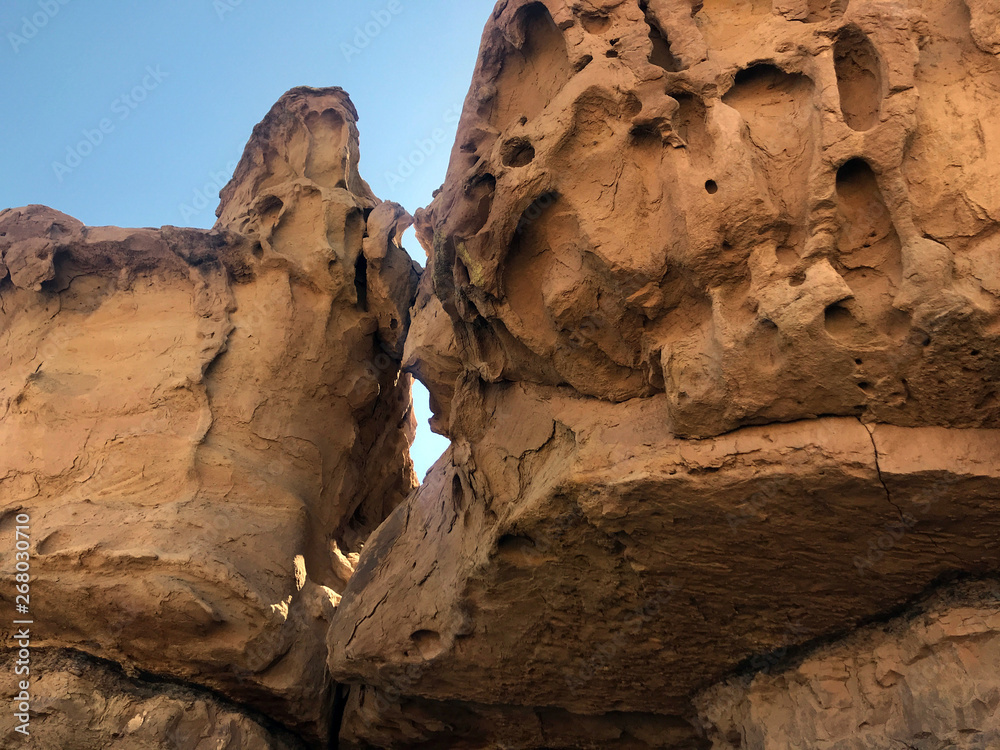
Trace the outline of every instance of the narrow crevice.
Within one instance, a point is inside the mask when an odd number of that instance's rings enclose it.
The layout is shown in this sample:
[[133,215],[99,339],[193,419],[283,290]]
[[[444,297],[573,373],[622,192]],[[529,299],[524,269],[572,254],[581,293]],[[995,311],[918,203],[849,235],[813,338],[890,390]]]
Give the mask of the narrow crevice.
[[343,722],[350,694],[350,685],[337,683],[334,687],[332,699],[330,730],[327,745],[327,750],[339,750],[340,744],[340,735],[342,730]]
[[368,312],[368,263],[367,259],[363,253],[359,253],[358,257],[355,264],[355,273],[354,282],[356,291],[357,309],[364,312]]

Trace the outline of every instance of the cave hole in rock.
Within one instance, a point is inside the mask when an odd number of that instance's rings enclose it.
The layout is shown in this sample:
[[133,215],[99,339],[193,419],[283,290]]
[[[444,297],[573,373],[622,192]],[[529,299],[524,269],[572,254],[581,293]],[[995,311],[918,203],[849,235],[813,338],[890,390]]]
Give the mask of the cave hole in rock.
[[363,253],[359,253],[358,257],[355,263],[354,285],[356,290],[357,308],[362,311],[368,311],[368,262]]
[[607,30],[611,23],[610,19],[606,14],[598,13],[585,13],[581,18],[582,24],[585,30],[589,33],[597,35],[602,33]]
[[853,337],[862,329],[862,325],[848,307],[849,302],[845,301],[828,306],[825,311],[825,327],[830,336],[836,339],[844,339]]
[[510,167],[518,168],[526,166],[534,160],[535,156],[535,150],[531,143],[527,139],[519,138],[509,140],[504,144],[501,156],[504,165]]
[[845,123],[855,131],[865,131],[874,127],[880,120],[883,95],[883,76],[881,59],[876,49],[866,34],[853,24],[840,31],[834,46],[834,59],[842,112]]
[[513,29],[515,36],[521,36],[520,45],[510,51],[496,81],[496,94],[489,99],[492,110],[491,123],[502,132],[520,117],[532,120],[543,110],[574,74],[563,35],[543,2],[533,2],[520,7],[515,14]]
[[465,493],[460,476],[455,474],[452,480],[452,493],[453,507],[457,510],[463,510],[466,504]]
[[649,27],[649,38],[651,46],[647,61],[669,72],[678,72],[684,68],[673,54],[669,41],[647,15],[647,23]]
[[496,177],[491,174],[485,174],[474,178],[470,181],[466,190],[467,200],[473,210],[468,213],[466,218],[459,227],[459,234],[469,237],[474,236],[484,227],[489,219],[496,190]]
[[866,159],[852,158],[839,168],[836,175],[836,188],[838,221],[837,254],[830,260],[852,291],[856,304],[855,315],[876,331],[895,339],[904,339],[910,327],[909,316],[893,306],[903,280],[903,261],[902,244],[879,184],[879,177]]
[[420,630],[410,634],[410,639],[416,647],[423,659],[430,660],[436,657],[443,651],[442,640],[438,632],[430,630]]
[[500,537],[496,545],[497,556],[503,561],[516,567],[533,567],[543,562],[543,556],[534,539],[527,536],[512,534],[507,534]]

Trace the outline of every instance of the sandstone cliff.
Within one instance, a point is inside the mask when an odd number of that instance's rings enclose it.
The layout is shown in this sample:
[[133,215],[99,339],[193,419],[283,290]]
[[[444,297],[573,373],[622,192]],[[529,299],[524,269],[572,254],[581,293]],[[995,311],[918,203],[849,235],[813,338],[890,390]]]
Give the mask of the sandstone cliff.
[[[88,747],[607,748],[886,750],[1000,747],[1000,398],[1000,162],[1000,10],[992,0],[501,0],[488,22],[446,181],[415,223],[429,262],[421,272],[400,247],[407,212],[375,198],[358,173],[357,113],[340,89],[289,91],[257,128],[222,199],[214,231],[90,229],[50,209],[31,207],[0,213],[0,327],[7,366],[0,388],[0,530],[32,514],[48,700],[36,721],[55,743],[88,726]],[[413,435],[409,374],[428,385],[437,429],[453,444],[418,488],[406,452]]]
[[[974,626],[957,663],[946,638],[898,627],[885,640],[931,661],[892,668],[902,676],[874,684],[854,668],[884,657],[856,640],[809,657],[798,673],[712,691],[735,676],[793,669],[788,654],[809,654],[863,625],[908,610],[915,598],[958,576],[990,576],[1000,567],[996,498],[1000,496],[997,219],[1000,66],[989,41],[990,8],[941,0],[901,2],[546,2],[500,2],[487,27],[446,182],[429,208],[417,214],[418,235],[430,254],[403,363],[431,389],[438,427],[454,441],[450,453],[370,542],[330,629],[330,670],[352,688],[342,736],[350,747],[859,747],[990,747],[996,738],[997,657],[985,637],[993,625]],[[827,684],[831,663],[851,677],[839,692]],[[965,623],[964,611],[942,603],[944,621]],[[991,624],[995,601],[976,611]],[[935,672],[946,686],[925,690]]]
[[[324,667],[326,629],[364,540],[416,485],[407,449],[413,434],[409,378],[398,369],[418,272],[398,242],[410,219],[400,207],[378,201],[357,173],[358,137],[354,107],[340,89],[297,90],[288,93],[258,126],[223,197],[215,230],[86,228],[68,216],[37,206],[0,213],[0,326],[6,363],[0,383],[0,528],[11,531],[16,514],[29,513],[34,541],[32,597],[37,647],[83,652],[120,664],[132,674],[210,689],[317,741],[329,731],[333,687]],[[59,682],[37,682],[40,700],[74,702]],[[4,580],[13,579],[13,561],[4,557]]]

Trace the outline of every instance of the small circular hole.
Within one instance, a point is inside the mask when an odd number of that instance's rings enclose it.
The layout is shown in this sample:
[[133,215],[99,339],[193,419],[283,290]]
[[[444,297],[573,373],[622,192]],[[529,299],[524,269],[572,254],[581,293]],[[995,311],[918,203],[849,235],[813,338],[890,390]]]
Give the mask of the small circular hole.
[[719,189],[717,183],[713,180],[708,180],[705,184],[705,188],[708,193],[713,195],[717,193]]

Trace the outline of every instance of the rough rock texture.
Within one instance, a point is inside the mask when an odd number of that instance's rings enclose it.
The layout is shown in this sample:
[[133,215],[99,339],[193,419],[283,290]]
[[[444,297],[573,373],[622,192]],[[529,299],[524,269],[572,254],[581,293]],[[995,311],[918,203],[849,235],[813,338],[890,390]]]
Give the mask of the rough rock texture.
[[792,668],[775,660],[770,671],[715,687],[701,697],[716,750],[767,750],[835,748],[845,750],[888,748],[987,750],[1000,747],[1000,683],[1000,585],[995,582],[963,587],[948,595],[935,597],[908,616],[881,626],[866,629],[835,645],[798,659]]
[[[7,538],[19,512],[31,516],[35,646],[77,649],[134,669],[207,687],[268,715],[313,742],[328,734],[333,686],[325,670],[325,631],[365,539],[416,484],[408,451],[413,434],[409,377],[398,368],[419,274],[398,241],[411,219],[400,207],[378,201],[358,175],[357,113],[341,89],[295,89],[280,100],[254,133],[222,201],[215,230],[89,228],[56,211],[36,206],[0,212],[0,447],[0,529]],[[2,577],[13,580],[13,559],[3,557]]]
[[[358,174],[357,115],[340,89],[290,91],[258,127],[223,197],[214,231],[92,229],[40,206],[0,213],[0,409],[0,533],[22,512],[32,514],[41,645],[106,658],[136,677],[129,683],[103,662],[85,677],[52,661],[52,690],[72,693],[74,720],[48,722],[57,738],[84,722],[110,743],[131,730],[137,743],[171,746],[178,721],[210,744],[364,748],[877,749],[995,748],[1000,742],[1000,608],[995,581],[1000,569],[1000,161],[1000,34],[993,0],[501,0],[489,21],[445,184],[415,223],[430,260],[422,277],[399,247],[408,214],[376,199]],[[453,445],[417,490],[405,451],[412,434],[408,374],[428,384],[437,428]]]
[[953,2],[852,2],[846,13],[827,12],[804,24],[793,10],[774,12],[764,3],[709,2],[692,18],[687,2],[659,0],[642,12],[636,2],[598,2],[591,11],[559,2],[502,2],[489,26],[444,190],[419,220],[421,237],[432,250],[433,272],[426,281],[451,319],[464,362],[487,382],[514,381],[560,386],[609,402],[661,394],[669,400],[672,432],[704,438],[745,425],[840,414],[907,426],[996,427],[1000,409],[987,376],[998,369],[996,226],[1000,208],[992,150],[1000,139],[1000,101],[972,91],[1000,91],[1000,67],[971,42],[968,16]]
[[[955,573],[985,575],[1000,569],[999,244],[1000,65],[988,46],[995,18],[986,3],[937,0],[881,1],[509,0],[498,4],[487,28],[445,184],[429,208],[417,214],[417,233],[429,254],[403,364],[430,387],[438,428],[454,443],[413,497],[370,540],[329,630],[330,669],[350,689],[342,737],[347,747],[697,747],[710,743],[693,700],[706,689],[791,648],[829,641],[896,610]],[[870,747],[894,747],[884,725],[869,729]],[[956,696],[979,678],[953,670]],[[974,653],[992,668],[989,649]]]
[[[33,711],[30,741],[5,726],[0,734],[3,746],[13,748],[25,746],[58,750],[303,750],[303,744],[262,717],[249,716],[246,711],[196,689],[127,677],[113,666],[76,653],[46,651],[34,653],[33,665],[38,676],[33,683]],[[1,661],[5,676],[13,674],[12,661]]]

